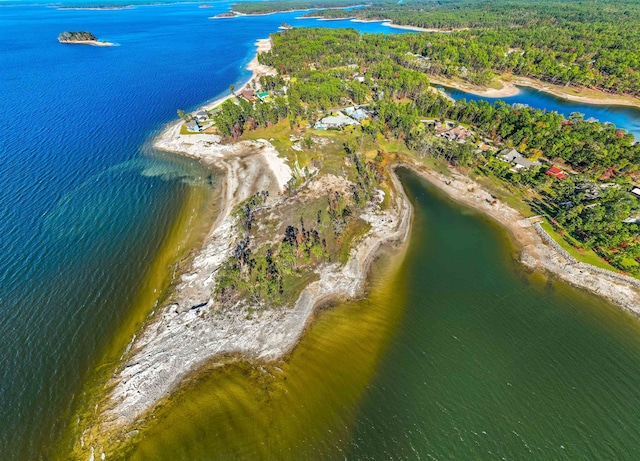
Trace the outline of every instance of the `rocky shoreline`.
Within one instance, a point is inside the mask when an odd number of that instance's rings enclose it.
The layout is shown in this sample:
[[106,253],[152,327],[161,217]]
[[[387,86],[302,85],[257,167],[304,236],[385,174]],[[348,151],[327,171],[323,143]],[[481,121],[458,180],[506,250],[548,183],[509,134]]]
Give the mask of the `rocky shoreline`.
[[517,245],[520,254],[519,259],[522,264],[532,270],[541,270],[572,285],[603,297],[640,318],[640,297],[639,280],[583,263],[578,262],[564,251],[546,234],[544,230],[509,206],[495,199],[479,184],[467,176],[454,170],[451,171],[451,176],[446,176],[411,161],[402,165],[411,169],[456,201],[481,211],[508,229]]
[[[353,298],[363,293],[370,265],[383,245],[404,243],[408,236],[412,214],[411,207],[397,179],[393,179],[395,191],[391,206],[384,210],[377,204],[369,204],[361,217],[370,224],[371,230],[353,247],[347,264],[327,263],[317,271],[318,279],[305,288],[295,304],[291,308],[259,309],[258,315],[250,315],[256,307],[244,302],[229,309],[219,309],[212,298],[216,271],[231,253],[234,243],[235,219],[230,215],[235,206],[260,190],[269,190],[274,201],[283,200],[282,192],[291,172],[268,141],[244,141],[231,145],[223,145],[216,142],[215,135],[181,135],[175,127],[165,132],[155,143],[156,148],[199,158],[205,163],[225,171],[223,207],[203,247],[194,258],[190,268],[182,274],[169,302],[158,310],[154,320],[135,339],[131,349],[109,384],[112,391],[109,405],[105,410],[104,426],[112,428],[127,427],[153,408],[155,404],[178,386],[187,376],[218,356],[236,354],[257,359],[271,360],[283,357],[295,346],[307,326],[316,306],[332,298]],[[329,183],[341,180],[326,174],[306,185],[309,193],[323,193]]]
[[[258,315],[249,303],[238,304],[230,309],[217,309],[212,294],[217,270],[232,252],[236,222],[231,215],[233,208],[259,190],[269,190],[273,201],[284,200],[282,193],[291,171],[268,140],[244,141],[230,145],[220,144],[214,135],[183,135],[174,127],[165,132],[155,143],[156,148],[194,157],[225,172],[223,207],[203,247],[194,258],[189,269],[182,274],[169,300],[135,340],[128,355],[111,380],[111,404],[105,410],[104,426],[113,429],[128,426],[147,413],[192,373],[219,356],[238,355],[259,360],[273,360],[284,357],[300,339],[318,305],[331,298],[353,298],[364,293],[369,267],[383,245],[406,243],[409,234],[412,209],[395,174],[391,175],[394,187],[391,206],[384,210],[374,204],[367,207],[363,216],[372,228],[352,250],[346,265],[326,264],[318,272],[318,279],[305,288],[293,307],[285,309],[258,309]],[[453,171],[451,177],[435,172],[413,162],[403,162],[398,165],[410,168],[456,201],[482,211],[507,228],[518,245],[521,263],[532,270],[543,270],[575,286],[589,290],[640,316],[640,295],[635,285],[618,274],[575,262],[547,242],[532,223],[515,210],[496,200],[477,183],[463,174]],[[308,183],[309,193],[326,189],[326,182],[340,179],[323,176]]]

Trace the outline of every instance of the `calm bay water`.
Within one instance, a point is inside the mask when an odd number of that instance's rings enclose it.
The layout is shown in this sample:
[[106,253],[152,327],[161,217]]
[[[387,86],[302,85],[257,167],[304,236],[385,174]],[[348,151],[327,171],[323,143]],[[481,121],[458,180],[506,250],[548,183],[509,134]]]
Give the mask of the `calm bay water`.
[[[243,363],[203,379],[194,393],[177,395],[165,411],[167,425],[152,426],[131,454],[133,459],[417,459],[493,459],[497,457],[547,459],[637,459],[638,369],[640,365],[640,329],[637,321],[594,298],[568,288],[527,278],[510,256],[502,231],[441,199],[410,174],[404,180],[418,210],[409,256],[401,270],[376,273],[370,298],[325,311],[290,360],[265,373]],[[226,1],[204,10],[193,4],[148,6],[116,11],[59,10],[39,5],[0,4],[0,257],[0,459],[49,459],[84,381],[127,318],[128,308],[188,202],[207,210],[217,178],[194,161],[152,151],[148,142],[179,108],[189,110],[249,78],[244,66],[254,54],[254,41],[276,31],[283,21],[299,26],[352,27],[368,32],[403,32],[376,24],[295,19],[300,13],[218,20],[206,19],[229,8]],[[55,39],[63,30],[88,30],[121,46],[106,48],[59,45]],[[572,109],[631,130],[639,125],[636,111],[619,120],[614,110],[594,116],[575,104]],[[555,110],[542,94],[530,94],[528,104]]]
[[416,208],[416,218],[403,275],[407,295],[403,302],[404,318],[361,405],[349,445],[348,459],[475,459],[579,460],[600,459],[632,460],[640,458],[639,428],[640,394],[640,321],[595,297],[563,284],[546,280],[538,274],[527,275],[516,261],[505,231],[475,212],[455,205],[421,179],[406,171],[401,178]]
[[632,133],[636,138],[640,140],[640,109],[626,106],[607,106],[572,102],[538,90],[533,88],[525,87],[519,87],[520,93],[511,97],[491,98],[479,96],[456,89],[450,88],[445,88],[446,93],[455,99],[478,100],[485,100],[491,102],[502,100],[510,104],[521,103],[535,108],[555,111],[567,117],[574,112],[583,113],[586,119],[592,117],[601,122],[609,122]]

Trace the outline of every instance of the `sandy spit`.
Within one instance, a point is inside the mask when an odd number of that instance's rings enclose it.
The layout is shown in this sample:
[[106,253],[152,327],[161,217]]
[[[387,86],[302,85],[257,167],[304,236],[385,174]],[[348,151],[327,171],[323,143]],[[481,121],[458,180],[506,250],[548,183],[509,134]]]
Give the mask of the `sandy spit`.
[[[389,20],[383,20],[378,22],[382,22],[381,26],[385,26],[393,28],[414,31],[418,32],[441,33],[451,33],[457,31],[469,30],[467,29],[469,28],[449,29],[429,28],[425,28],[417,26],[406,25],[396,24]],[[377,21],[359,21],[362,22],[375,22]]]
[[[291,169],[267,140],[244,141],[228,145],[220,144],[218,136],[210,134],[180,135],[181,122],[167,128],[155,142],[156,148],[196,158],[225,172],[221,210],[202,247],[177,282],[167,303],[158,309],[152,319],[136,337],[130,350],[108,384],[111,391],[107,405],[101,410],[103,427],[108,431],[127,427],[153,409],[156,403],[178,387],[184,379],[216,357],[234,354],[261,360],[273,360],[285,356],[300,339],[317,305],[331,298],[352,298],[363,294],[370,265],[383,245],[406,242],[410,227],[412,209],[399,182],[393,177],[395,191],[391,206],[384,210],[377,204],[369,203],[361,217],[371,225],[371,230],[354,246],[346,265],[326,264],[317,271],[319,279],[306,287],[293,307],[285,309],[276,309],[244,303],[225,309],[216,304],[213,297],[217,271],[232,252],[237,235],[235,221],[231,214],[235,206],[261,190],[268,190],[271,203],[284,200],[282,193],[292,174]],[[325,175],[311,181],[301,193],[322,194],[329,188],[349,185],[347,180],[329,175]]]
[[75,41],[62,41],[59,43],[65,44],[76,45],[74,44],[83,45],[88,45],[92,46],[105,47],[114,46],[115,44],[110,42],[91,40],[79,40]]
[[507,97],[518,95],[520,91],[513,83],[501,81],[502,87],[498,89],[490,88],[487,89],[464,83],[441,78],[429,75],[428,78],[432,84],[442,85],[460,90],[474,95],[492,98]]
[[530,222],[516,210],[499,201],[492,205],[495,199],[479,184],[467,176],[454,170],[451,176],[446,176],[415,163],[403,163],[456,201],[483,212],[507,228],[520,249],[520,263],[533,270],[542,270],[570,284],[601,296],[635,315],[640,317],[640,292],[632,284],[620,279],[615,272],[604,271],[583,263],[577,264],[564,256],[558,251],[545,243]]
[[[401,185],[396,181],[392,206],[383,211],[377,204],[368,205],[362,217],[371,224],[371,230],[352,250],[348,262],[343,266],[328,264],[318,270],[319,279],[305,289],[293,307],[286,309],[258,309],[265,306],[239,305],[226,309],[217,306],[212,298],[218,268],[232,252],[236,234],[231,212],[234,206],[258,191],[267,189],[275,201],[292,172],[267,141],[241,142],[227,147],[201,138],[195,142],[171,130],[156,141],[156,147],[200,158],[226,172],[223,209],[199,253],[195,257],[190,268],[181,277],[168,304],[160,308],[155,318],[137,337],[129,354],[112,378],[111,406],[107,408],[104,420],[106,427],[126,427],[151,410],[158,401],[169,394],[190,374],[216,357],[225,354],[241,354],[246,357],[268,360],[281,358],[293,348],[303,333],[317,305],[330,298],[355,297],[363,293],[370,265],[382,245],[405,242],[409,233],[412,211]],[[346,181],[335,177],[323,176],[308,185],[309,193],[326,191],[326,182]],[[251,307],[260,313],[251,316]]]

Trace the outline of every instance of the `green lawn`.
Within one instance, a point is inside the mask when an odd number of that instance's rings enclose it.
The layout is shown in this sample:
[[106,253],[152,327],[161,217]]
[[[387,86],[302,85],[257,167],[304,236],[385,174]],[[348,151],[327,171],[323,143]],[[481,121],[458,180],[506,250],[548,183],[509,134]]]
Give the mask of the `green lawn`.
[[534,214],[527,202],[527,197],[525,192],[494,176],[489,176],[469,170],[468,173],[470,177],[478,182],[487,190],[501,201],[518,211],[525,216],[529,216]]
[[202,134],[202,132],[192,132],[188,130],[185,124],[183,124],[181,125],[180,134],[183,135],[189,135]]
[[592,250],[586,250],[580,251],[575,247],[570,244],[567,240],[571,241],[576,245],[580,244],[574,238],[568,235],[562,235],[557,232],[549,222],[545,219],[541,224],[542,228],[564,249],[577,259],[578,261],[615,272],[621,272],[601,258]]

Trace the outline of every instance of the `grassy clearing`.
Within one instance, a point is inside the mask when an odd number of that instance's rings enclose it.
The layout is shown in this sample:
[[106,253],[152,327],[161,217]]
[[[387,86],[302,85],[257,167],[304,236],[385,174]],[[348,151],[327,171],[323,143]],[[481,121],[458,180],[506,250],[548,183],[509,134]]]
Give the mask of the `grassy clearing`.
[[193,132],[188,130],[185,124],[182,124],[180,130],[180,134],[183,135],[194,135],[201,134],[201,132]]
[[300,272],[289,276],[284,277],[283,282],[284,293],[282,297],[282,305],[287,306],[292,306],[298,299],[303,290],[311,283],[319,279],[319,275],[316,273],[309,270],[304,270]]
[[338,261],[340,264],[344,264],[348,261],[350,253],[354,243],[361,237],[365,235],[371,229],[371,225],[368,222],[358,219],[351,222],[344,233],[341,237],[341,245],[340,250],[338,253]]
[[481,184],[484,188],[501,201],[518,211],[525,216],[530,216],[535,214],[529,204],[532,200],[531,193],[523,189],[517,188],[498,178],[481,174],[474,171],[468,171],[469,176]]
[[615,272],[619,272],[618,270],[600,257],[592,250],[579,250],[575,247],[580,243],[567,234],[562,235],[554,229],[553,225],[546,220],[541,223],[542,228],[564,249],[577,259],[577,260],[588,264]]

